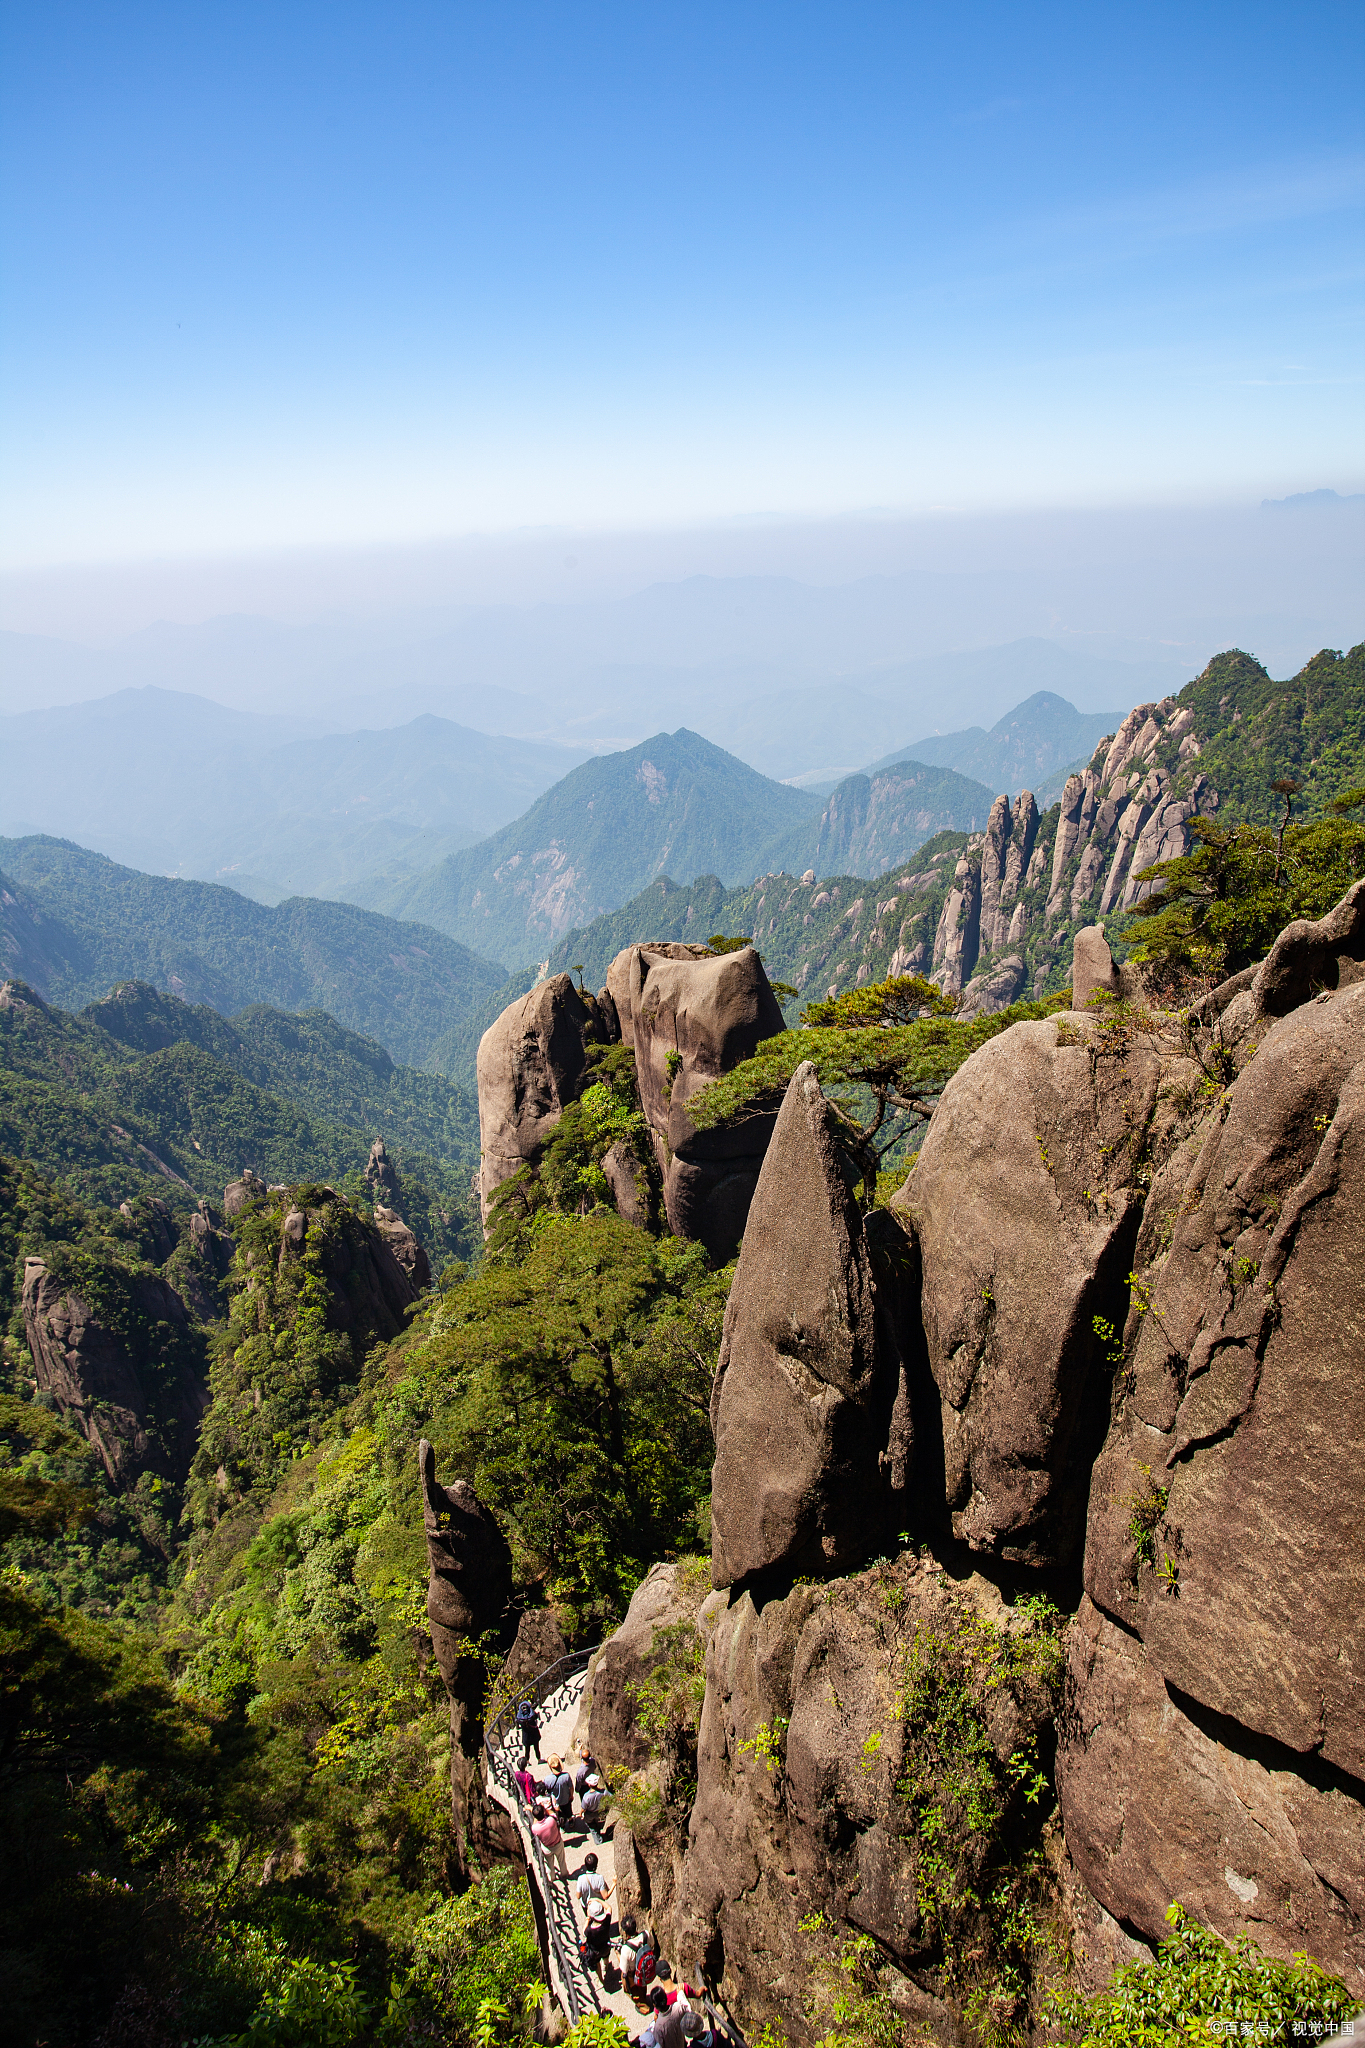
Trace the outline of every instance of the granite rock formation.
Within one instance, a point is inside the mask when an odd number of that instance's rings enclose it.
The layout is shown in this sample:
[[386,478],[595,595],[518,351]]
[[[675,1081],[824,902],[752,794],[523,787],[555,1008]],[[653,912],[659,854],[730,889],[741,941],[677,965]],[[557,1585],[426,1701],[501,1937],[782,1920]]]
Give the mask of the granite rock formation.
[[716,1454],[713,1482],[713,1568],[716,1586],[733,1586],[764,1576],[838,1572],[893,1539],[905,1519],[914,1448],[904,1331],[904,1303],[912,1288],[909,1251],[901,1231],[884,1213],[863,1219],[855,1195],[856,1171],[840,1143],[838,1117],[823,1096],[812,1064],[798,1067],[785,1097],[761,1172],[727,1309],[711,1408]]
[[[793,1081],[766,1160],[731,1298],[714,1398],[713,1593],[696,1616],[706,1667],[687,1843],[652,1820],[625,1839],[626,1882],[685,1966],[704,1970],[750,2028],[773,2016],[798,2044],[812,2039],[840,1940],[865,1931],[890,1969],[896,2012],[938,2038],[960,2039],[963,2009],[940,1965],[947,1916],[1030,1868],[1088,1986],[1162,1936],[1173,1897],[1229,1938],[1246,1928],[1271,1955],[1307,1950],[1365,1998],[1365,1534],[1352,1506],[1365,1431],[1365,980],[1360,884],[1328,917],[1285,934],[1268,960],[1176,1018],[1128,1001],[1015,1026],[971,1057],[946,1092],[889,1226],[909,1233],[899,1286],[869,1306],[855,1214],[812,1074]],[[965,1691],[996,1762],[950,1729],[949,1749],[1007,1774],[1055,1741],[1060,1820],[997,1806],[993,1845],[954,1822],[928,1767],[955,1642]],[[678,1609],[668,1566],[595,1670],[590,1722],[667,1804],[670,1779],[631,1715],[632,1692]],[[1030,1620],[999,1588],[1067,1587],[1079,1564],[1085,1588],[1055,1656],[1000,1652]],[[921,1548],[846,1574],[886,1539],[879,1417],[887,1410],[893,1347],[904,1404],[898,1520]],[[1074,984],[1125,994],[1098,931],[1077,937]],[[967,1913],[954,1938],[991,1944]],[[890,1309],[891,1343],[883,1350],[877,1307]]]
[[629,996],[637,1080],[642,1108],[654,1137],[664,1181],[664,1200],[669,1223],[675,1234],[701,1240],[716,1257],[728,1256],[741,1237],[772,1126],[771,1117],[758,1117],[722,1130],[698,1131],[686,1113],[687,1098],[752,1055],[761,1040],[784,1030],[783,1018],[757,952],[751,947],[716,956],[681,958],[639,945],[630,949]]
[[116,1486],[127,1489],[146,1470],[179,1484],[185,1479],[195,1449],[198,1427],[209,1401],[203,1348],[179,1293],[158,1275],[107,1269],[99,1307],[77,1283],[66,1281],[39,1258],[25,1260],[22,1298],[26,1337],[38,1386],[85,1436]]
[[378,1225],[368,1223],[330,1188],[306,1190],[308,1198],[301,1206],[289,1189],[278,1191],[282,1214],[277,1265],[282,1274],[292,1261],[301,1261],[310,1245],[315,1249],[328,1294],[328,1325],[359,1340],[390,1340],[404,1329],[408,1310],[418,1300],[418,1288]]
[[[633,1048],[638,1089],[652,1141],[670,1226],[676,1234],[701,1240],[716,1258],[729,1256],[741,1235],[773,1121],[768,1115],[725,1130],[698,1131],[685,1112],[688,1096],[753,1054],[759,1041],[784,1029],[782,1015],[756,952],[750,947],[719,956],[702,947],[671,943],[631,945],[612,961],[599,997],[585,996],[565,974],[554,977],[508,1008],[483,1035],[478,1060],[482,1162],[480,1186],[485,1222],[492,1192],[522,1165],[536,1158],[567,1103],[580,1094],[588,1072],[588,1046],[621,1040]],[[647,1221],[650,1203],[627,1148],[619,1147],[602,1162],[617,1208],[628,1222]]]
[[[1304,1945],[1365,1989],[1365,1605],[1365,1534],[1347,1512],[1365,1437],[1365,983],[1336,972],[1328,988],[1278,1019],[1262,1018],[1256,1045],[1243,1042],[1241,1071],[1154,1182],[1134,1256],[1135,1282],[1113,1424],[1093,1478],[1085,1559],[1088,1607],[1075,1627],[1071,1713],[1058,1764],[1063,1809],[1085,1882],[1110,1912],[1148,1933],[1157,1931],[1171,1859],[1146,1856],[1134,1816],[1157,1828],[1165,1800],[1185,1805],[1181,1851],[1191,1868],[1234,1875],[1204,1887],[1211,1923],[1225,1930],[1252,1919],[1265,1946],[1284,1955]],[[1282,1001],[1294,948],[1307,953],[1324,979],[1322,948],[1335,935],[1348,973],[1356,931],[1350,897],[1317,931],[1298,932],[1256,979]]]
[[418,1473],[429,1562],[427,1609],[434,1652],[450,1702],[452,1802],[460,1873],[466,1878],[492,1861],[519,1854],[512,1822],[486,1793],[482,1709],[485,1672],[477,1642],[490,1634],[511,1640],[512,1557],[504,1536],[467,1481],[458,1479],[448,1488],[437,1483],[435,1449],[423,1438],[418,1445]]
[[492,1192],[521,1167],[535,1159],[566,1104],[576,1098],[585,1082],[588,1046],[607,1039],[604,1021],[595,1000],[579,991],[568,974],[559,974],[540,984],[504,1010],[483,1035],[476,1055],[481,1153],[479,1189],[485,1226]]
[[373,1222],[379,1236],[411,1283],[415,1296],[429,1285],[432,1277],[428,1254],[410,1227],[396,1211],[381,1205],[373,1210]]
[[891,1205],[915,1233],[922,1276],[918,1315],[939,1413],[915,1419],[935,1440],[939,1496],[934,1505],[959,1540],[1011,1562],[1057,1566],[1073,1558],[1082,1540],[1089,1470],[1107,1422],[1114,1330],[1123,1324],[1130,1271],[1153,1154],[1173,1142],[1174,1125],[1159,1096],[1168,1060],[1141,1035],[1073,1012],[1017,1025],[980,1049],[947,1085],[912,1172]]

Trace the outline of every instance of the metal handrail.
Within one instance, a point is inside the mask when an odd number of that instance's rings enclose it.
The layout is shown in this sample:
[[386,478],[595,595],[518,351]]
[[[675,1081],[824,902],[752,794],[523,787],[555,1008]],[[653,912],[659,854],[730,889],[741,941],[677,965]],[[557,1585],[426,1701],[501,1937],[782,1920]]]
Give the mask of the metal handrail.
[[[595,1651],[589,1650],[558,1660],[508,1699],[484,1735],[491,1773],[514,1802],[514,1811],[523,1816],[545,1904],[547,1932],[568,2004],[571,2023],[576,2023],[587,2010],[603,2010],[594,1982],[578,1965],[577,1926],[570,1895],[566,1892],[568,1916],[575,1935],[572,1964],[566,1952],[558,1924],[561,1908],[551,1871],[540,1842],[531,1829],[531,1811],[502,1750],[520,1704],[528,1699],[538,1708],[566,1685],[569,1679],[586,1668]],[[590,2008],[583,1999],[576,1976],[583,1976],[591,2002]]]
[[[516,1709],[525,1699],[540,1707],[589,1664],[599,1646],[558,1660],[508,1699],[484,1735],[491,1772],[515,1803],[515,1810],[524,1815],[546,1908],[546,1926],[570,2009],[571,2023],[576,2023],[587,2008],[582,2003],[573,1967],[569,1964],[557,1924],[558,1904],[550,1869],[540,1843],[530,1829],[531,1811],[504,1755],[503,1746],[515,1721]],[[745,2038],[732,2018],[706,1997],[701,2001],[715,2034],[732,2044],[732,2048],[747,2048]],[[604,2010],[594,1980],[583,1972],[594,2010]],[[566,1886],[569,1919],[574,1931],[574,1963],[578,1962],[577,1923]]]

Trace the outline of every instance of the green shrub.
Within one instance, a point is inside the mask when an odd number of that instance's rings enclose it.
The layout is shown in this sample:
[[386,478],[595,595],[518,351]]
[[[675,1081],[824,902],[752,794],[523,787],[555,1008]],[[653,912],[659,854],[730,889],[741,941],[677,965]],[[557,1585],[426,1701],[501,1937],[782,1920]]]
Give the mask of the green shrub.
[[1165,1914],[1170,1930],[1155,1960],[1122,1966],[1104,1991],[1088,1999],[1078,1994],[1054,1994],[1046,2015],[1063,2040],[1083,2048],[1189,2048],[1230,2038],[1277,2039],[1320,2036],[1335,2031],[1362,2008],[1346,1987],[1300,1954],[1289,1964],[1269,1959],[1245,1932],[1229,1944],[1191,1918],[1177,1902]]

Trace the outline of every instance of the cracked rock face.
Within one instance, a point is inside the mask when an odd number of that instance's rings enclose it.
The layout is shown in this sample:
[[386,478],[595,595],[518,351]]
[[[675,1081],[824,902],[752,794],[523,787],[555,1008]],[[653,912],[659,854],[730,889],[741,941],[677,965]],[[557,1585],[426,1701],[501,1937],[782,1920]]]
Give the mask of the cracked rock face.
[[559,974],[540,984],[503,1011],[481,1038],[476,1061],[480,1124],[481,1161],[479,1191],[485,1227],[490,1197],[503,1182],[538,1154],[566,1105],[578,1096],[587,1073],[587,1045],[608,1036],[594,1000],[578,993],[569,974]]
[[1107,1420],[1113,1320],[1119,1317],[1144,1197],[1141,1175],[1154,1133],[1162,1058],[1138,1036],[1108,1033],[1093,1019],[1074,1014],[1017,1025],[979,1050],[947,1085],[912,1173],[891,1206],[914,1227],[922,1271],[920,1313],[938,1414],[923,1417],[937,1435],[937,1500],[924,1503],[962,1541],[1007,1560],[1042,1565],[1063,1563],[1078,1550],[1083,1532],[1088,1469]]
[[907,1364],[902,1352],[903,1305],[909,1294],[907,1246],[896,1225],[882,1213],[863,1222],[855,1197],[853,1171],[839,1144],[836,1117],[823,1097],[813,1066],[806,1061],[791,1082],[762,1168],[727,1309],[711,1411],[716,1442],[712,1518],[713,1580],[719,1588],[766,1572],[830,1574],[866,1556],[900,1529],[909,1495],[914,1446]]
[[[1109,1912],[1155,1937],[1170,1893],[1156,1897],[1182,1868],[1233,1875],[1204,1885],[1200,1910],[1224,1933],[1250,1921],[1267,1947],[1283,1956],[1305,1946],[1365,1993],[1365,1619],[1365,1526],[1356,1512],[1365,1430],[1365,982],[1346,982],[1265,1025],[1241,1072],[1154,1181],[1134,1258],[1135,1282],[1112,1426],[1092,1481],[1084,1576],[1090,1603],[1073,1628],[1068,1728],[1059,1751],[1059,1779],[1068,1840],[1088,1886]],[[1180,1816],[1170,1856],[1142,1844],[1169,1825]]]
[[131,1486],[145,1469],[180,1483],[186,1477],[210,1394],[204,1379],[193,1367],[187,1347],[174,1341],[187,1335],[189,1320],[182,1296],[158,1275],[127,1275],[127,1288],[143,1329],[151,1332],[152,1353],[141,1352],[116,1328],[107,1328],[82,1293],[59,1282],[42,1259],[25,1260],[22,1298],[27,1342],[39,1387],[53,1397],[60,1413],[77,1426],[103,1462],[109,1479],[118,1487]]

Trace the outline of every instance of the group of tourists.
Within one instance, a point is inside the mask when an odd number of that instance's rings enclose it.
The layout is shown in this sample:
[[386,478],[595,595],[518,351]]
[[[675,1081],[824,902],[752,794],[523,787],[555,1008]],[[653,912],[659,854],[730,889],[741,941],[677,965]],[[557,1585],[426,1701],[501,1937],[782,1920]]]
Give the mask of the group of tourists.
[[[600,1847],[611,1795],[596,1761],[584,1743],[578,1744],[572,1770],[560,1755],[552,1753],[547,1762],[540,1757],[540,1722],[530,1702],[524,1701],[518,1706],[515,1724],[522,1746],[521,1766],[512,1773],[532,1816],[531,1830],[546,1853],[552,1855],[560,1871],[568,1877],[564,1832],[580,1824]],[[529,1769],[532,1753],[547,1775],[537,1780]],[[580,1808],[576,1821],[574,1810],[575,1798]]]
[[[597,1854],[589,1850],[571,1883],[585,1922],[579,1948],[581,1961],[610,1991],[620,1984],[649,2022],[637,2037],[637,2048],[722,2048],[707,2020],[701,1994],[685,1982],[675,1982],[670,1964],[659,1957],[654,1935],[626,1911],[614,1927],[609,1900],[616,1886],[599,1871]],[[585,1742],[578,1743],[568,1764],[558,1753],[541,1759],[539,1718],[531,1701],[520,1702],[514,1723],[522,1748],[521,1765],[512,1773],[531,1814],[531,1832],[568,1880],[565,1832],[575,1827],[574,1801],[578,1800],[580,1824],[600,1847],[611,1795],[603,1774]],[[537,1779],[530,1770],[532,1754],[545,1775]]]

